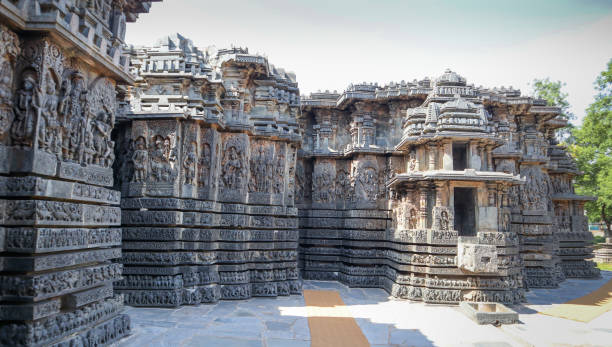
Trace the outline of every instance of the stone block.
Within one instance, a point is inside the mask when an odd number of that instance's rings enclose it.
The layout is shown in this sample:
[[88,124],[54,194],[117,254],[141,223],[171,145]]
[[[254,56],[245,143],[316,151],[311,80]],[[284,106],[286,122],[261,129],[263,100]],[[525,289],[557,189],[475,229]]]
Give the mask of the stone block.
[[482,325],[487,324],[492,324],[496,326],[504,324],[515,324],[519,322],[518,313],[504,305],[500,303],[492,303],[482,302],[478,303],[466,302],[460,302],[460,310],[467,316],[478,324]]
[[75,266],[93,263],[106,262],[107,260],[121,258],[121,248],[111,248],[109,249],[102,249],[56,254],[30,256],[26,257],[22,256],[17,257],[13,256],[0,256],[0,271],[11,271],[15,272],[22,271],[42,271]]
[[67,295],[62,298],[62,305],[67,308],[72,309],[88,304],[108,298],[113,296],[113,288],[111,284],[107,284],[102,286],[76,293],[72,293]]
[[497,247],[493,245],[486,245],[470,243],[459,242],[457,253],[457,265],[461,270],[472,273],[494,273],[498,271],[499,267],[499,262],[498,258]]
[[41,302],[25,304],[0,304],[0,321],[9,321],[22,320],[26,321],[37,320],[60,312],[61,304],[60,299],[53,299]]

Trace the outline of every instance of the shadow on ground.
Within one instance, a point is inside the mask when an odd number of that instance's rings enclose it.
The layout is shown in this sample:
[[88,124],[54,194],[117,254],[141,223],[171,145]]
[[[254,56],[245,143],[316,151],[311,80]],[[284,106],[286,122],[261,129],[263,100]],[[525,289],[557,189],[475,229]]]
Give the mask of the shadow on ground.
[[[602,278],[597,280],[567,280],[557,289],[535,289],[527,293],[528,304],[514,306],[519,313],[522,324],[497,328],[491,325],[479,326],[461,313],[458,307],[429,305],[390,298],[384,290],[378,289],[349,288],[336,282],[304,281],[304,289],[338,291],[350,313],[355,320],[372,346],[505,346],[550,345],[557,341],[586,341],[612,341],[612,330],[605,323],[610,311],[589,325],[536,314],[545,307],[577,298],[593,291],[612,278],[612,272],[602,272]],[[289,297],[269,298],[257,298],[244,301],[223,301],[213,305],[185,306],[173,309],[128,307],[127,312],[132,318],[134,334],[114,345],[119,346],[260,346],[275,347],[310,346],[310,334],[303,297],[294,295]],[[545,331],[559,331],[559,334],[550,334]]]

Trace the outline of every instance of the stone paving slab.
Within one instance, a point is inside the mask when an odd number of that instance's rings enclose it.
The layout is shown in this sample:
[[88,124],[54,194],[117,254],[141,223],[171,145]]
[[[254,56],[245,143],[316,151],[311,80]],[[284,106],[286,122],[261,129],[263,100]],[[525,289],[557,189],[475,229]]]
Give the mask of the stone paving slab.
[[[348,309],[372,346],[540,346],[577,345],[612,346],[612,312],[608,312],[588,323],[582,323],[544,315],[537,313],[552,304],[565,302],[593,291],[612,278],[612,272],[602,272],[602,278],[595,280],[566,280],[559,289],[538,289],[527,292],[528,304],[512,307],[519,312],[520,323],[497,328],[491,325],[479,326],[461,313],[458,307],[433,305],[394,299],[381,289],[349,288],[336,282],[304,281],[304,289],[335,290],[339,292]],[[300,347],[310,345],[310,335],[303,297],[293,296],[270,299],[256,298],[243,301],[223,301],[213,305],[185,306],[173,309],[149,308],[128,308],[127,312],[132,318],[134,334],[114,345],[123,347],[142,346],[224,346]]]

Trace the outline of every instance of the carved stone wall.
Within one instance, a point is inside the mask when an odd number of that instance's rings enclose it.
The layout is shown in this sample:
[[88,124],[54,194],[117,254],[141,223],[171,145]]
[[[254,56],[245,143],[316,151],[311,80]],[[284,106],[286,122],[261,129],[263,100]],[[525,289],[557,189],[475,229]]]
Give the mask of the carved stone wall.
[[0,160],[0,345],[23,346],[62,345],[106,345],[128,334],[130,330],[130,318],[122,313],[124,299],[113,291],[113,282],[121,279],[122,265],[113,261],[121,257],[120,193],[113,189],[114,144],[110,135],[117,114],[116,85],[130,82],[121,48],[126,22],[149,7],[149,2],[103,1],[0,1]]
[[256,296],[270,297],[301,293],[301,283],[297,267],[298,232],[297,227],[297,210],[294,206],[294,174],[299,137],[295,115],[299,110],[297,85],[292,76],[268,64],[264,58],[240,49],[202,52],[180,35],[161,39],[156,47],[136,48],[132,53],[132,67],[139,75],[136,85],[129,90],[129,110],[116,131],[117,147],[117,183],[122,192],[122,214],[124,279],[116,283],[117,291],[124,294],[127,304],[137,306],[176,306],[248,298]]
[[[397,297],[434,303],[455,303],[459,301],[492,301],[513,303],[523,300],[524,287],[553,287],[565,277],[588,277],[599,276],[592,262],[584,261],[591,254],[585,243],[588,239],[577,221],[585,219],[581,205],[588,198],[575,195],[560,197],[553,190],[556,175],[564,174],[566,185],[571,188],[571,176],[577,173],[566,168],[572,161],[554,141],[553,130],[565,123],[556,118],[560,110],[539,100],[523,97],[514,89],[486,89],[467,84],[464,78],[448,70],[440,78],[390,84],[383,87],[365,83],[351,86],[343,93],[316,93],[302,99],[302,114],[299,119],[304,136],[296,171],[296,199],[300,217],[300,268],[305,279],[338,280],[355,287],[380,287]],[[456,188],[473,188],[475,228],[470,236],[462,236],[454,221],[461,217],[455,209],[454,192]],[[567,230],[555,228],[565,200],[570,200],[573,224],[567,224]],[[454,143],[465,151],[465,170],[454,168]]]
[[565,277],[570,278],[586,278],[599,277],[599,272],[592,261],[587,260],[594,255],[591,246],[593,235],[588,229],[588,220],[584,212],[584,203],[594,198],[575,195],[573,184],[573,177],[580,174],[573,160],[563,147],[556,145],[549,148],[551,162],[549,171],[551,196],[554,209],[554,224],[559,245],[558,254],[561,268]]

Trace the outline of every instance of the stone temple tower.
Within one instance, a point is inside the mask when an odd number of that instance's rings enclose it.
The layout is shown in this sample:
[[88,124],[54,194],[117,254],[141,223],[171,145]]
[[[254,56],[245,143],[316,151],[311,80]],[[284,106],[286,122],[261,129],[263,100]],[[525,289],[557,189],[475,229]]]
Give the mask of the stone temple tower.
[[354,84],[342,93],[320,92],[302,98],[302,112],[298,120],[304,135],[296,167],[296,205],[299,209],[300,248],[299,253],[301,274],[306,279],[337,280],[355,287],[380,287],[397,297],[434,303],[456,303],[460,301],[518,302],[522,300],[525,287],[554,287],[566,277],[591,278],[599,274],[593,263],[586,260],[591,254],[583,207],[590,198],[574,194],[571,178],[579,173],[565,149],[554,141],[554,130],[565,125],[558,107],[547,106],[545,101],[524,96],[516,89],[475,87],[454,71],[447,70],[441,76],[380,86],[366,83]]
[[[521,274],[517,234],[510,231],[510,212],[508,200],[509,187],[525,182],[518,175],[495,171],[492,158],[492,150],[503,144],[490,123],[492,117],[475,95],[474,87],[466,86],[466,80],[453,72],[448,71],[437,79],[432,92],[421,106],[408,110],[403,126],[404,136],[396,147],[407,159],[403,171],[395,175],[387,185],[392,191],[390,202],[393,218],[393,231],[398,239],[403,234],[412,234],[427,246],[418,246],[413,258],[445,259],[442,267],[413,267],[411,272],[416,276],[424,276],[427,280],[424,300],[450,297],[452,301],[461,300],[460,295],[477,302],[487,298],[497,301],[513,301],[520,298]],[[440,295],[440,290],[468,274],[469,279],[461,291],[453,290]],[[448,255],[455,244],[457,255],[455,263]],[[497,282],[510,284],[506,286],[491,285]]]

